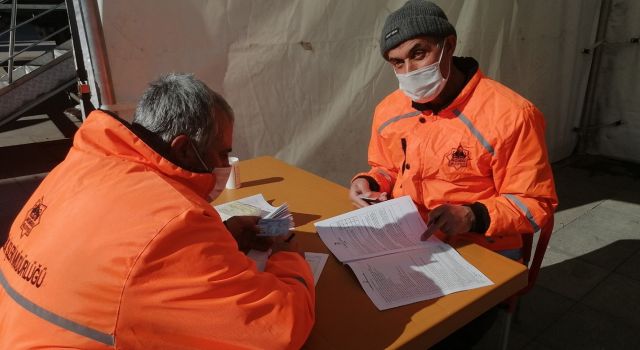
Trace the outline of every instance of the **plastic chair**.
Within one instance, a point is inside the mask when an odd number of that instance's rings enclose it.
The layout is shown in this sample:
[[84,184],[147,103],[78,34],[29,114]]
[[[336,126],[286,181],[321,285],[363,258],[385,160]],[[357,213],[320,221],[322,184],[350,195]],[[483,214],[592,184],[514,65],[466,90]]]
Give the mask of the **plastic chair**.
[[513,315],[517,310],[518,298],[531,290],[535,284],[553,229],[554,225],[554,219],[553,214],[547,223],[540,231],[540,236],[533,254],[533,260],[529,265],[532,252],[534,233],[522,235],[523,241],[523,263],[528,266],[528,282],[527,286],[503,302],[506,306],[506,314],[505,327],[502,340],[501,349],[506,350],[507,348],[510,331]]

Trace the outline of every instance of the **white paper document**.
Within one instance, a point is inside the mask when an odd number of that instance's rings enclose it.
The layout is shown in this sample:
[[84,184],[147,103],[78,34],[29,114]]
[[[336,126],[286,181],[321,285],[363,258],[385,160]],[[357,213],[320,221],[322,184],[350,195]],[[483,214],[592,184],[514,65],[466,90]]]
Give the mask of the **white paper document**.
[[323,270],[329,255],[324,253],[305,252],[305,259],[309,264],[313,273],[314,279],[314,285],[317,286],[319,278]]
[[426,241],[420,241],[421,234],[426,230],[426,226],[410,197],[406,196],[356,210],[315,224],[322,240],[337,258],[351,267],[363,288],[378,309],[383,310],[441,296],[455,292],[491,285],[491,281],[472,265],[462,258],[455,249],[432,236]]
[[352,269],[367,294],[379,310],[383,310],[416,302],[435,298],[459,291],[482,287],[494,284],[472,265],[467,262],[449,245],[442,243],[424,248],[420,248],[402,253],[381,256],[347,263]]
[[335,256],[342,262],[415,249],[417,247],[427,245],[431,242],[420,242],[420,236],[426,229],[426,225],[420,216],[415,205],[408,196],[398,198],[356,210],[325,220],[314,223],[321,238]]
[[[305,259],[309,265],[312,271],[314,278],[314,285],[317,286],[319,278],[323,270],[325,265],[328,258],[328,254],[320,253],[309,252],[305,252]],[[267,261],[271,252],[270,250],[266,251],[250,250],[246,255],[255,262],[257,267],[258,271],[264,271],[266,266]]]
[[271,254],[271,250],[263,251],[252,249],[247,252],[247,257],[254,261],[256,265],[257,270],[262,272],[265,270],[266,264],[270,254]]

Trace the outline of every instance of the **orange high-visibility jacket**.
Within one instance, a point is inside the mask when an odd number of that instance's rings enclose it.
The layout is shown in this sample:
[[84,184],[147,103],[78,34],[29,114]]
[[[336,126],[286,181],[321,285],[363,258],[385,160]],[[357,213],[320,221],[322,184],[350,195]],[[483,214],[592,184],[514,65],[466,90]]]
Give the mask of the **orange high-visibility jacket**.
[[[400,90],[391,93],[376,107],[368,153],[371,170],[355,176],[370,176],[380,186],[380,192],[390,193],[394,197],[409,195],[426,218],[428,211],[442,204],[469,204],[478,201],[486,206],[490,219],[490,224],[485,234],[469,233],[459,236],[494,250],[516,249],[522,246],[521,233],[535,232],[545,225],[557,205],[554,182],[545,144],[543,115],[531,103],[508,88],[484,76],[473,59],[463,59],[476,65],[475,72],[455,100],[436,114],[429,110],[419,111],[413,108],[411,100]],[[463,60],[455,58],[456,63]]]
[[255,264],[243,254],[215,211],[203,198],[214,186],[214,175],[190,172],[173,164],[158,154],[117,119],[103,112],[92,113],[76,134],[73,146],[65,160],[48,175],[23,208],[11,228],[0,259],[0,349],[71,348],[94,349],[294,349],[302,346],[313,326],[315,297],[313,277],[308,265],[300,255],[290,252],[279,252],[271,256],[264,272],[257,271]]

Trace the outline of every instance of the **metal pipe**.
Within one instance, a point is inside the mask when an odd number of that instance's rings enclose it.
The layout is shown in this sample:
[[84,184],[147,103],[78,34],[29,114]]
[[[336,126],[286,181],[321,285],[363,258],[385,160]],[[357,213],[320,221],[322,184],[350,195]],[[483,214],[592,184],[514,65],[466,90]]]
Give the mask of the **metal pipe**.
[[74,59],[76,67],[77,79],[78,102],[82,112],[82,119],[85,120],[89,113],[95,109],[91,102],[91,93],[83,91],[83,87],[89,87],[88,80],[88,74],[83,54],[82,43],[80,36],[82,21],[78,16],[81,12],[78,11],[77,3],[72,0],[65,0],[67,9],[73,48]]
[[82,14],[92,65],[96,86],[98,90],[97,94],[99,105],[112,105],[116,103],[112,85],[106,49],[97,0],[79,0],[81,14]]
[[[15,42],[16,31],[15,29],[10,32],[9,53],[10,59],[9,57],[8,70],[8,82],[10,85],[13,81],[12,78],[14,61],[13,57]],[[12,6],[11,19],[10,28],[14,28],[16,24],[17,12],[17,0],[12,0]]]
[[579,125],[577,152],[578,155],[585,154],[592,136],[593,136],[593,129],[589,127],[592,124],[595,101],[595,93],[598,85],[597,83],[601,62],[603,49],[605,48],[606,31],[611,9],[611,0],[602,0],[601,5],[596,38],[596,42],[604,43],[596,46],[593,52],[593,57],[590,69],[583,105],[582,114]]

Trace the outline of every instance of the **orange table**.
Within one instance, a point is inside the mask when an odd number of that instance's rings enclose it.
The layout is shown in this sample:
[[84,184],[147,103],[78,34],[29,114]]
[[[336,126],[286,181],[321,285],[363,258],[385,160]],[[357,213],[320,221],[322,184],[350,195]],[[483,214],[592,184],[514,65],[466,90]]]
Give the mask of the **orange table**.
[[[474,244],[455,246],[460,254],[492,280],[494,285],[453,294],[380,312],[368,297],[349,268],[345,266],[331,254],[317,284],[316,323],[305,347],[309,349],[360,349],[407,348],[425,349],[442,339],[474,318],[527,285],[527,272],[524,266]],[[239,171],[242,187],[235,190],[226,190],[213,204],[218,204],[260,193],[274,206],[287,202],[296,223],[296,237],[304,251],[330,253],[317,234],[312,222],[335,216],[354,209],[348,199],[348,189],[320,177],[270,157],[263,157],[240,162]]]

